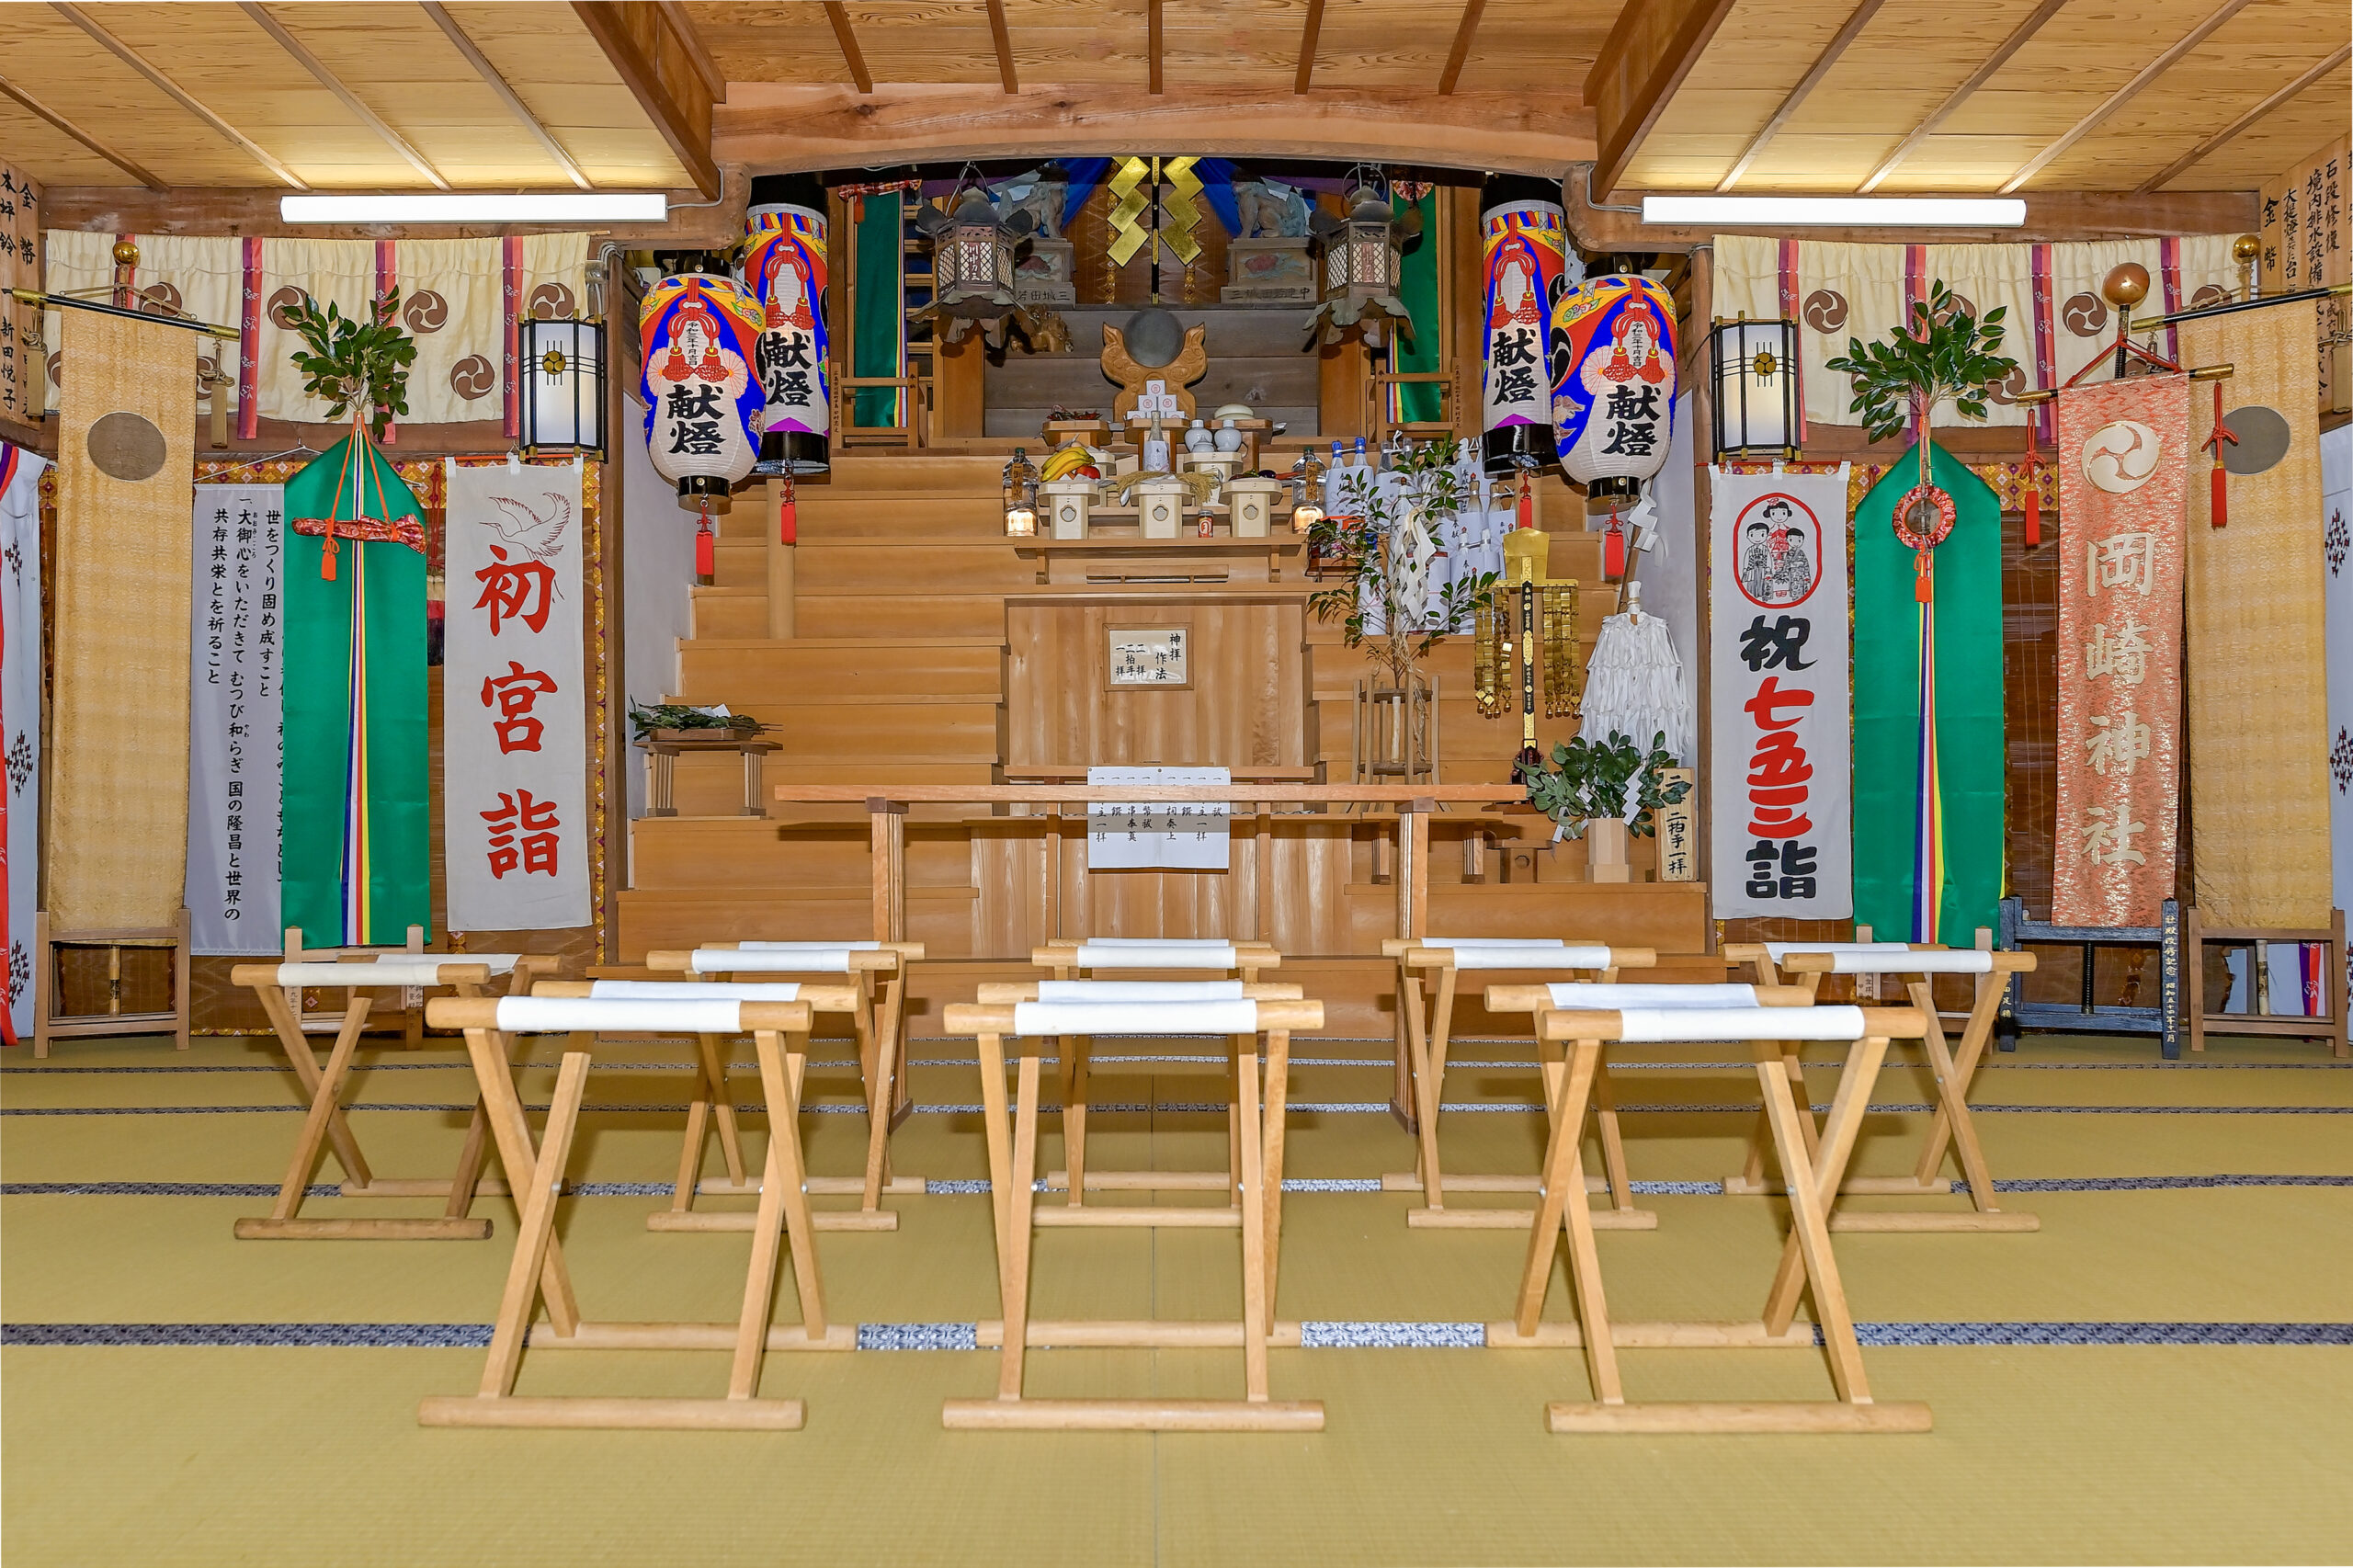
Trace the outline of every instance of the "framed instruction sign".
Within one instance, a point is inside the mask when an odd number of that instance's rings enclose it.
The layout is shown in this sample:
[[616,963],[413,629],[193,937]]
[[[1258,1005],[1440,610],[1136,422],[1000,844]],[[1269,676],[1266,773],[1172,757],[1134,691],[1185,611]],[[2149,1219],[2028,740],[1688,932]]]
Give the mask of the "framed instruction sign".
[[1108,629],[1108,686],[1113,689],[1142,688],[1176,689],[1190,687],[1188,656],[1188,630],[1181,626],[1152,629]]

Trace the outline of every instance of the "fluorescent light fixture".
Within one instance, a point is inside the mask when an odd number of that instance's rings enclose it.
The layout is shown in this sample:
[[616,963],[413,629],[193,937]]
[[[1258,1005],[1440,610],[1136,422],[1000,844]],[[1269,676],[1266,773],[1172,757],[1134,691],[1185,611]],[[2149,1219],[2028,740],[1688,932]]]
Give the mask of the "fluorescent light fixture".
[[1710,196],[1644,196],[1641,206],[1644,223],[1753,227],[1786,225],[1830,225],[1892,228],[1942,227],[1995,228],[2022,226],[2027,204],[2019,198],[1906,198],[1752,197]]
[[568,222],[629,223],[666,222],[667,197],[661,193],[569,193],[537,194],[449,193],[403,195],[312,194],[281,196],[281,220],[290,223],[547,223]]

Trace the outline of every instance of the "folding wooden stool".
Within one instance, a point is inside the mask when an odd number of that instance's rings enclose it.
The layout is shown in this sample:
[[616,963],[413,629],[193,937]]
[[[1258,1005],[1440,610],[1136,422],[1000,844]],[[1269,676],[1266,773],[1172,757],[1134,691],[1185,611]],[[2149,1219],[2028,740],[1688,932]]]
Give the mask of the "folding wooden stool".
[[[710,944],[689,950],[656,950],[646,955],[648,970],[685,975],[684,984],[730,978],[730,983],[800,983],[816,1013],[847,1013],[853,1029],[869,1116],[869,1147],[865,1171],[858,1176],[810,1176],[808,1189],[813,1194],[858,1194],[859,1210],[819,1211],[820,1229],[893,1230],[897,1216],[879,1204],[882,1194],[920,1194],[926,1190],[921,1176],[894,1176],[889,1169],[888,1138],[910,1109],[904,1062],[904,1016],[908,964],[924,957],[923,943],[861,941],[837,942],[750,942]],[[756,1189],[745,1180],[737,1108],[718,1040],[698,1040],[698,1073],[680,1165],[681,1189],[670,1210],[649,1216],[648,1228],[661,1230],[741,1229],[746,1215],[695,1212],[695,1195],[749,1196]],[[715,1128],[727,1170],[725,1180],[702,1180],[700,1171],[709,1132]],[[800,982],[779,981],[785,975],[813,977]],[[813,983],[815,977],[835,977],[835,983]]]
[[[1273,1327],[1280,1236],[1284,1128],[1290,1032],[1321,1030],[1324,1013],[1321,1002],[1245,998],[1168,1002],[1097,1000],[951,1005],[945,1010],[947,1032],[978,1039],[1003,1317],[995,1334],[1001,1355],[997,1396],[946,1401],[942,1424],[950,1429],[1321,1430],[1324,1415],[1321,1402],[1273,1402],[1268,1393],[1267,1351]],[[1047,1212],[1035,1206],[1041,1052],[1050,1041],[1112,1032],[1265,1035],[1264,1062],[1253,1040],[1237,1078],[1234,1113],[1241,1138],[1235,1210],[1169,1210],[1203,1216],[1191,1223],[1238,1230],[1242,1245],[1243,1293],[1241,1322],[1033,1322],[1029,1314],[1032,1242]],[[1032,1346],[1104,1347],[1233,1346],[1243,1350],[1245,1397],[1239,1401],[1152,1398],[1120,1400],[1027,1399],[1023,1392],[1026,1350]],[[1009,1041],[1018,1056],[1013,1107],[1006,1106],[1006,1047]],[[1073,1209],[1063,1213],[1099,1216],[1131,1210]]]
[[[1831,1228],[1841,1231],[2016,1233],[2039,1231],[2038,1215],[2001,1210],[1968,1104],[1968,1089],[1990,1045],[2002,997],[2013,974],[2035,970],[2034,954],[1864,941],[1854,943],[1727,944],[1726,960],[1753,964],[1761,983],[1771,983],[1783,977],[1815,994],[1825,974],[1902,977],[1912,1003],[1927,1018],[1923,1045],[1936,1087],[1937,1111],[1910,1177],[1847,1177],[1841,1194],[1912,1196],[1950,1193],[1951,1182],[1938,1175],[1949,1149],[1956,1154],[1973,1206],[1971,1210],[1836,1210]],[[1957,1052],[1949,1049],[1932,994],[1936,974],[1972,975],[1975,993]],[[1765,1179],[1765,1126],[1760,1116],[1742,1174],[1724,1182],[1727,1194],[1756,1195],[1780,1190]],[[1806,1104],[1802,1068],[1793,1047],[1785,1058],[1802,1106]],[[1804,1127],[1811,1142],[1816,1132],[1810,1110]]]
[[[496,976],[506,975],[510,992],[523,992],[539,975],[557,972],[559,960],[540,955],[417,955],[392,953],[368,959],[234,965],[232,983],[254,990],[307,1098],[308,1110],[275,1205],[267,1217],[238,1219],[233,1232],[238,1239],[481,1240],[490,1235],[490,1221],[466,1218],[477,1191],[505,1189],[479,1179],[487,1146],[484,1108],[477,1099],[454,1175],[449,1179],[393,1179],[376,1176],[362,1154],[340,1101],[371,1007],[370,992],[448,986],[463,997],[482,997]],[[349,1198],[446,1198],[441,1219],[301,1218],[299,1211],[324,1148],[330,1145],[344,1174],[338,1195]],[[347,996],[325,1064],[321,1066],[304,1032],[299,997],[304,988],[343,989]]]
[[[511,1189],[524,1195],[517,1239],[479,1388],[472,1396],[429,1396],[418,1405],[419,1425],[443,1426],[797,1430],[804,1424],[802,1401],[758,1396],[764,1356],[769,1350],[849,1350],[856,1346],[855,1324],[827,1323],[806,1194],[797,1114],[812,1014],[808,1003],[512,996],[495,999],[433,1000],[426,1006],[429,1025],[462,1029]],[[772,1121],[740,1313],[735,1323],[584,1322],[554,1225],[596,1040],[602,1034],[751,1034]],[[724,1397],[516,1396],[514,1390],[525,1347],[651,1350],[729,1350],[733,1357]],[[540,1141],[533,1142],[505,1043],[515,1033],[570,1032]],[[788,1234],[801,1312],[799,1326],[771,1324],[780,1241]]]
[[[1545,1183],[1511,1321],[1487,1325],[1489,1346],[1582,1346],[1593,1398],[1547,1405],[1547,1427],[1556,1433],[1923,1432],[1931,1428],[1930,1409],[1921,1403],[1873,1401],[1826,1222],[1890,1039],[1920,1037],[1927,1024],[1917,1008],[1761,1007],[1544,1011],[1537,1033],[1565,1058],[1548,1064],[1548,1091],[1556,1096],[1545,1163]],[[1729,1040],[1750,1044],[1778,1156],[1789,1176],[1790,1227],[1758,1322],[1613,1324],[1608,1315],[1593,1226],[1583,1196],[1580,1128],[1592,1088],[1611,1042],[1703,1044]],[[1628,1403],[1616,1360],[1620,1347],[1809,1347],[1819,1332],[1837,1398],[1828,1402],[1711,1402]],[[1782,1052],[1790,1040],[1841,1042],[1849,1047],[1832,1108],[1813,1149],[1800,1128],[1811,1120],[1795,1097]],[[1541,1314],[1564,1221],[1577,1325],[1544,1324]],[[1813,1325],[1793,1320],[1801,1295],[1812,1294]]]
[[[1540,1177],[1530,1175],[1442,1175],[1437,1131],[1460,973],[1495,971],[1552,973],[1614,983],[1620,970],[1653,968],[1657,959],[1654,949],[1566,943],[1557,938],[1384,938],[1383,954],[1397,960],[1399,1030],[1415,1110],[1416,1170],[1382,1175],[1384,1190],[1422,1190],[1425,1203],[1408,1211],[1407,1223],[1414,1228],[1519,1228],[1534,1221],[1534,1210],[1446,1209],[1445,1191],[1490,1193],[1535,1192]],[[1607,1179],[1595,1188],[1611,1193],[1611,1206],[1597,1213],[1595,1224],[1607,1229],[1654,1229],[1656,1214],[1633,1206],[1613,1094],[1605,1075],[1596,1087],[1596,1110]]]
[[[1229,978],[1221,983],[1245,988],[1256,984],[1259,971],[1279,967],[1280,955],[1269,943],[1192,938],[1104,938],[1074,943],[1054,943],[1033,950],[1032,963],[1053,971],[1052,987],[1115,983],[1150,987],[1152,982],[1106,983],[1093,978],[1104,970],[1156,972],[1193,971],[1222,971]],[[1057,1042],[1065,1168],[1046,1173],[1046,1187],[1067,1192],[1069,1209],[1081,1209],[1088,1190],[1232,1190],[1238,1168],[1240,1135],[1230,1109],[1227,1171],[1098,1171],[1088,1168],[1086,1148],[1094,1052],[1092,1039],[1075,1038]],[[1227,1074],[1230,1083],[1239,1072],[1240,1051],[1229,1049]],[[1237,989],[1221,994],[1226,1000],[1259,993]],[[1130,1000],[1152,1000],[1149,991],[1131,991]],[[1197,990],[1182,999],[1208,999],[1212,994]],[[1281,994],[1296,999],[1299,991],[1292,987]],[[1076,992],[1062,991],[1064,999],[1075,999]],[[1116,994],[1097,992],[1104,999],[1117,999]]]

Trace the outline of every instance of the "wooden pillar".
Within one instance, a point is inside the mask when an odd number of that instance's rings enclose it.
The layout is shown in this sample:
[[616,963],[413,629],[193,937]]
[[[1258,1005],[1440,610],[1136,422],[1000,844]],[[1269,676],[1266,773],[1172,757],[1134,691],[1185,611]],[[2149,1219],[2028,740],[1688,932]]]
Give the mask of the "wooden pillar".
[[1369,354],[1357,329],[1350,329],[1339,343],[1324,347],[1319,351],[1319,431],[1324,439],[1350,438],[1366,434],[1367,398],[1370,373]]
[[935,340],[934,426],[931,435],[936,443],[949,443],[983,437],[984,426],[984,347],[980,334],[973,330],[953,344]]
[[767,636],[772,639],[793,639],[796,635],[795,559],[798,546],[783,543],[779,518],[783,493],[782,481],[772,478],[766,482],[765,490],[767,512],[763,524],[767,552]]
[[[1709,374],[1708,333],[1712,320],[1712,246],[1696,249],[1691,257],[1691,308],[1680,339],[1685,347],[1677,383],[1691,388],[1688,460],[1693,467],[1694,541],[1698,562],[1696,604],[1666,607],[1665,614],[1689,614],[1698,632],[1694,639],[1696,670],[1691,672],[1695,756],[1699,781],[1691,796],[1696,820],[1694,841],[1696,880],[1707,883],[1712,878],[1712,816],[1704,804],[1712,787],[1710,771],[1711,703],[1709,594],[1712,496],[1711,437],[1712,388]],[[1716,923],[1707,922],[1709,950],[1714,948]]]

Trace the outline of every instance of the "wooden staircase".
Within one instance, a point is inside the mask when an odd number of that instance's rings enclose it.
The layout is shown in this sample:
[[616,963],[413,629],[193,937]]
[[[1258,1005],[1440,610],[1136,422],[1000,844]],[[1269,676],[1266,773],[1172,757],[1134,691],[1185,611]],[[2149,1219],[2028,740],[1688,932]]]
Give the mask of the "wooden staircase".
[[[681,701],[721,704],[760,720],[781,747],[767,762],[768,784],[980,784],[1002,778],[1006,646],[1005,597],[1035,585],[1036,570],[1003,536],[999,494],[1002,452],[837,452],[829,483],[799,488],[793,639],[768,637],[767,507],[748,495],[721,522],[713,584],[693,590],[693,636],[680,647]],[[743,816],[737,760],[708,756],[679,758],[675,786],[679,816],[635,823],[631,888],[621,895],[621,947],[627,959],[655,946],[732,938],[813,938],[867,930],[870,882],[862,809],[769,806],[766,822]],[[926,836],[921,820],[963,814],[945,807],[917,809],[909,844],[909,937],[936,943],[936,957],[966,951],[980,891],[961,828]],[[1440,647],[1427,665],[1440,680],[1442,776],[1446,782],[1505,782],[1520,737],[1516,698],[1497,719],[1480,718],[1472,697],[1472,650],[1467,638]],[[1351,771],[1353,686],[1372,669],[1363,653],[1345,647],[1339,625],[1308,620],[1313,729],[1329,779],[1345,782]],[[1599,581],[1600,540],[1553,520],[1553,574]],[[1583,594],[1580,630],[1587,649],[1614,597],[1599,585]],[[1546,520],[1574,518],[1575,497],[1562,489],[1547,500]],[[1540,722],[1546,744],[1574,733],[1574,721]]]

